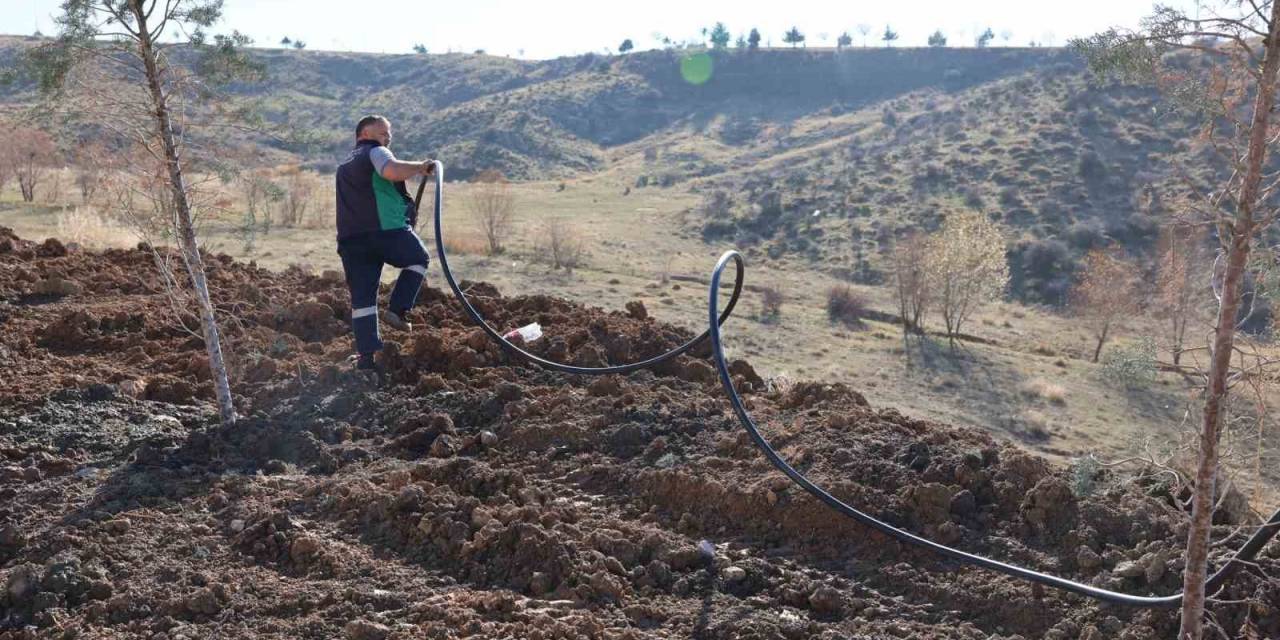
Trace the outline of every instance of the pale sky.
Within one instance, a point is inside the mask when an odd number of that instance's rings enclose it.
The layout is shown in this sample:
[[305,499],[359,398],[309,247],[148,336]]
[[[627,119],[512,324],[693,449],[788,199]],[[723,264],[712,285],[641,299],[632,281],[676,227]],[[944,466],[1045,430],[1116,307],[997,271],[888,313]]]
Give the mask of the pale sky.
[[[484,50],[491,54],[530,58],[546,58],[616,49],[625,37],[633,40],[637,49],[658,47],[660,35],[677,40],[703,40],[700,30],[722,20],[735,37],[755,26],[766,40],[783,47],[782,33],[793,25],[804,33],[810,46],[834,45],[837,34],[848,29],[858,47],[863,39],[856,26],[870,25],[869,46],[881,45],[879,38],[888,24],[901,36],[895,46],[924,46],[929,33],[941,28],[951,45],[972,46],[975,36],[989,26],[997,35],[993,47],[1005,44],[1002,34],[1009,33],[1009,45],[1024,46],[1031,41],[1060,46],[1070,37],[1090,34],[1111,26],[1133,26],[1152,9],[1152,0],[989,0],[985,1],[939,0],[890,1],[844,0],[781,0],[770,2],[739,0],[650,0],[623,2],[597,0],[226,0],[223,27],[238,29],[254,38],[256,46],[277,46],[283,36],[306,41],[308,49],[408,53],[420,42],[432,53]],[[55,33],[52,16],[59,11],[60,0],[0,0],[0,34]],[[1165,0],[1165,4],[1192,7],[1194,0]]]

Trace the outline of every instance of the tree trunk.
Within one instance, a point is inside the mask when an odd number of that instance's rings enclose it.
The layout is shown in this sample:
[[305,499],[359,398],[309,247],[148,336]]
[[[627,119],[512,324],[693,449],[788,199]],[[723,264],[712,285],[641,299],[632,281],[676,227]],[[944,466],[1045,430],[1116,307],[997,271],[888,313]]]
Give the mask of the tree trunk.
[[1179,365],[1182,353],[1186,322],[1185,315],[1187,312],[1184,308],[1180,307],[1176,310],[1176,314],[1173,322],[1174,328],[1174,342],[1172,352],[1172,360],[1175,367]]
[[162,88],[158,62],[147,24],[147,13],[142,6],[141,0],[130,0],[130,9],[136,17],[140,53],[144,63],[148,87],[155,110],[153,114],[164,152],[178,225],[179,243],[200,309],[201,324],[222,424],[230,426],[236,422],[236,416],[214,311],[208,289],[204,265],[197,242],[185,180],[172,128],[166,97]]
[[1094,363],[1098,363],[1100,358],[1100,354],[1105,342],[1109,328],[1109,325],[1103,327],[1102,331],[1098,336],[1097,344],[1093,355],[1092,362]]
[[1227,382],[1240,302],[1241,288],[1255,227],[1254,211],[1266,156],[1270,114],[1274,101],[1275,84],[1280,62],[1280,2],[1273,2],[1271,9],[1268,37],[1264,43],[1264,61],[1255,96],[1248,148],[1235,217],[1227,227],[1229,241],[1219,309],[1217,315],[1200,437],[1196,481],[1192,501],[1192,514],[1188,537],[1179,638],[1183,640],[1202,640],[1205,599],[1205,585],[1218,460],[1219,430],[1223,405],[1228,392]]

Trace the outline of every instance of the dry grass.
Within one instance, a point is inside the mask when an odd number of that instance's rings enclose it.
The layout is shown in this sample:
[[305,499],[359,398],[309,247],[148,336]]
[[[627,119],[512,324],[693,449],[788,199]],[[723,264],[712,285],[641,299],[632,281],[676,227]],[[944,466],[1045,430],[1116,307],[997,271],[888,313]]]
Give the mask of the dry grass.
[[1064,406],[1067,404],[1067,390],[1061,385],[1049,381],[1042,378],[1036,378],[1026,383],[1023,387],[1023,394],[1029,397],[1041,399],[1055,405]]
[[1033,409],[1027,409],[1022,412],[1019,422],[1024,431],[1019,435],[1033,442],[1041,442],[1048,441],[1052,436],[1052,421],[1049,416],[1040,411]]
[[780,323],[783,307],[786,301],[786,297],[780,287],[773,285],[763,286],[760,292],[760,304],[759,321],[772,324]]
[[826,310],[828,318],[832,323],[839,322],[850,327],[859,326],[868,309],[868,303],[866,299],[858,294],[849,285],[837,285],[828,289],[827,296]]
[[137,236],[130,229],[107,218],[92,206],[65,207],[56,213],[56,235],[65,242],[76,243],[86,248],[99,249],[128,246],[137,242]]
[[465,230],[456,230],[444,235],[444,245],[449,254],[470,255],[484,255],[488,253],[489,246],[485,237],[480,232]]

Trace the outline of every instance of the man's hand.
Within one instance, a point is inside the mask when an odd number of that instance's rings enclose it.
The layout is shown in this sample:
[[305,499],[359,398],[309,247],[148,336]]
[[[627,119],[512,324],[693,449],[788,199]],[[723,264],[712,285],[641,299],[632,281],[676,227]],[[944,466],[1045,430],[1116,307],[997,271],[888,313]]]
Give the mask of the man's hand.
[[428,177],[432,176],[434,173],[435,163],[429,159],[422,162],[420,172],[423,176]]

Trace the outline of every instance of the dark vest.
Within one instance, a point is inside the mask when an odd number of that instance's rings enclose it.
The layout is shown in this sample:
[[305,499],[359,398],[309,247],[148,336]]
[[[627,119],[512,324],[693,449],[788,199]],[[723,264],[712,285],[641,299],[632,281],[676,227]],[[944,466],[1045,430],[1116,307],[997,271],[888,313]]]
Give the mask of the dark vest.
[[407,228],[415,222],[416,212],[404,182],[391,182],[382,177],[376,170],[369,156],[370,151],[382,144],[373,140],[360,140],[336,170],[337,235],[340,240],[379,231],[389,231]]

